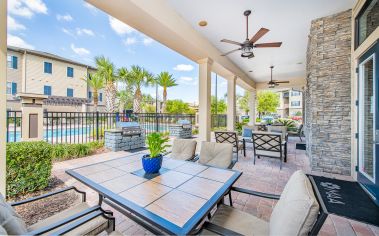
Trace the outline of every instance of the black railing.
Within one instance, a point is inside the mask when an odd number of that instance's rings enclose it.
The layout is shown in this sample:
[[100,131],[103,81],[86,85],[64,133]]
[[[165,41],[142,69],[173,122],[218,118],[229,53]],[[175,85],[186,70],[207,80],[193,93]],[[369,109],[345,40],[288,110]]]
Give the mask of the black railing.
[[115,128],[117,113],[91,112],[44,112],[44,140],[51,143],[83,143],[98,140],[102,140],[104,137],[104,131],[107,129]]
[[9,142],[17,142],[21,140],[22,130],[22,112],[20,111],[7,111],[6,116],[6,141]]
[[145,131],[147,135],[148,134],[154,132],[161,132],[165,133],[169,132],[169,126],[173,124],[177,124],[179,120],[187,120],[193,125],[195,125],[195,115],[193,114],[181,114],[155,113],[134,113],[138,121],[138,122]]

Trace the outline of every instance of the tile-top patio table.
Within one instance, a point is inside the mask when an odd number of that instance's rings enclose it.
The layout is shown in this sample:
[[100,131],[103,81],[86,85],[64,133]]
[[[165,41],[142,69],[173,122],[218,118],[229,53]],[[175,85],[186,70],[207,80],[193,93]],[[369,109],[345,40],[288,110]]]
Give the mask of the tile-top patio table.
[[169,234],[185,235],[193,232],[196,228],[217,203],[221,201],[223,197],[241,175],[241,172],[233,170],[221,169],[189,162],[164,158],[160,173],[155,175],[146,175],[142,167],[141,154],[139,154],[72,169],[65,171],[70,175],[99,193],[100,199],[104,198],[105,202],[128,216],[154,233],[162,234],[162,231]]

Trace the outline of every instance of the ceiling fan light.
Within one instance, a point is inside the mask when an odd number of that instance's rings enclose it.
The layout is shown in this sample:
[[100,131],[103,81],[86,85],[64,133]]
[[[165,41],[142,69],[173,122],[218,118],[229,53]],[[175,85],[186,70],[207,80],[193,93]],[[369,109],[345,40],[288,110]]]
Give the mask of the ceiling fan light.
[[253,53],[253,49],[250,47],[244,47],[242,50],[241,57],[248,57],[252,55]]

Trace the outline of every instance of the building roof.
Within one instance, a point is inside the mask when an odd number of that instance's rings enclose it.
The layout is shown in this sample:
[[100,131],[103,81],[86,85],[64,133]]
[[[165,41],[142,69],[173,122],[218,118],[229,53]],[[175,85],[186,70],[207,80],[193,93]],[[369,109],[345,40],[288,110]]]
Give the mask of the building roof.
[[11,46],[8,46],[8,50],[17,52],[31,54],[43,57],[60,61],[65,62],[76,65],[86,67],[89,69],[95,70],[97,69],[91,66],[75,61],[69,59],[53,54],[46,52],[45,52],[34,50],[23,48]]
[[49,96],[45,101],[44,99],[44,104],[49,105],[80,105],[88,103],[89,101],[88,99],[84,98],[69,97],[63,96]]

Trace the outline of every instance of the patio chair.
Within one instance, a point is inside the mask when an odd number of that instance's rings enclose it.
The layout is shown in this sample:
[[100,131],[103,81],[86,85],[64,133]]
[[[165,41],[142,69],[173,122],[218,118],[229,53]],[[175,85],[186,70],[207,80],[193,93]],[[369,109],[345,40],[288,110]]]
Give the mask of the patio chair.
[[198,162],[201,164],[218,167],[221,168],[227,168],[232,169],[236,161],[233,160],[233,145],[228,143],[221,143],[207,142],[203,141],[201,145],[200,156]]
[[296,131],[288,131],[288,134],[292,136],[298,136],[301,142],[302,142],[303,128],[303,124],[301,124],[297,129]]
[[292,174],[281,195],[268,194],[236,187],[232,187],[232,191],[240,192],[241,193],[264,198],[278,200],[272,212],[269,223],[255,216],[224,204],[220,204],[215,212],[209,221],[204,223],[201,233],[203,235],[217,234],[218,235],[281,235],[285,236],[302,235],[317,235],[323,224],[327,216],[325,207],[321,202],[314,190],[311,183],[308,178],[303,172],[299,170]]
[[[0,234],[17,235],[32,235],[49,234],[60,235],[64,234],[77,235],[93,235],[98,234],[104,231],[110,232],[115,230],[115,219],[112,212],[104,210],[99,206],[89,206],[86,202],[86,193],[78,190],[74,187],[68,187],[58,191],[49,193],[18,202],[6,203],[4,198],[0,193],[0,224],[3,228],[0,228]],[[16,212],[13,207],[19,206],[40,200],[69,191],[73,190],[82,195],[82,202],[34,224],[27,227],[24,221]]]
[[171,158],[179,160],[189,161],[193,160],[196,156],[195,151],[196,153],[196,148],[197,144],[196,140],[180,139],[174,139],[172,148],[171,152],[167,153],[166,155]]
[[239,140],[236,132],[228,131],[215,131],[214,133],[215,135],[215,139],[217,143],[229,143],[233,145],[233,152],[236,153],[237,159],[238,162],[238,152],[241,151],[242,153],[242,150],[244,155],[246,158],[246,151],[244,139],[243,140]]
[[253,162],[255,166],[255,161],[256,157],[260,158],[262,156],[274,158],[279,158],[280,160],[280,169],[282,169],[283,156],[284,158],[285,154],[283,151],[282,134],[267,132],[253,132],[252,137],[253,137],[254,153],[254,157]]
[[288,135],[287,126],[279,125],[271,125],[273,126],[268,126],[268,132],[279,133],[283,134],[282,135],[282,138],[281,138],[284,150],[284,162],[287,162],[288,139]]
[[252,133],[256,128],[255,126],[251,125],[246,125],[242,127],[242,137],[245,141],[246,142],[252,143]]

